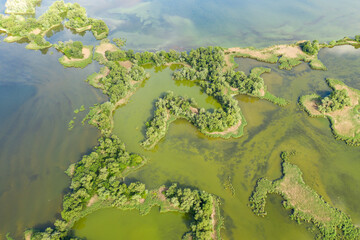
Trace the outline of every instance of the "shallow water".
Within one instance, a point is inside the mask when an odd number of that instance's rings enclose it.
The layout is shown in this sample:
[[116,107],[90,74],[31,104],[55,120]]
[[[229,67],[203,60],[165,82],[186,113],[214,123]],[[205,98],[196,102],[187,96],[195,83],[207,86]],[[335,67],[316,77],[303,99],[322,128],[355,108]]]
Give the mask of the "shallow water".
[[24,229],[53,222],[61,207],[62,196],[69,183],[69,179],[64,173],[70,163],[75,162],[96,143],[98,132],[87,126],[82,128],[79,124],[70,133],[67,129],[67,125],[74,115],[73,110],[83,104],[88,107],[97,102],[104,100],[104,96],[83,81],[86,76],[99,68],[95,63],[86,70],[64,69],[58,62],[58,54],[44,55],[39,52],[24,49],[24,45],[0,43],[0,54],[7,57],[0,58],[0,186],[0,231],[1,235],[7,232],[15,233],[19,239]]
[[[143,168],[129,176],[128,181],[139,180],[147,184],[150,189],[171,182],[178,182],[182,185],[202,189],[221,197],[223,204],[221,208],[226,228],[222,233],[224,239],[312,239],[313,235],[303,225],[299,225],[289,219],[288,214],[282,207],[280,197],[271,197],[267,206],[268,216],[262,218],[254,215],[246,204],[257,179],[261,177],[275,179],[281,176],[279,154],[283,151],[297,150],[298,154],[291,160],[303,170],[305,181],[329,202],[350,215],[355,223],[360,223],[360,208],[356,203],[360,196],[360,177],[356,173],[360,166],[360,152],[358,148],[348,146],[334,139],[327,120],[310,118],[305,112],[299,110],[296,103],[299,96],[313,91],[322,92],[330,92],[324,81],[324,77],[335,77],[343,80],[352,87],[359,87],[359,81],[351,77],[359,73],[360,59],[354,58],[360,51],[344,47],[321,50],[320,56],[329,70],[325,71],[313,71],[305,63],[290,71],[280,71],[273,64],[272,72],[263,76],[270,91],[291,101],[289,105],[282,108],[265,101],[245,96],[236,97],[248,122],[243,138],[227,140],[210,139],[199,133],[197,129],[184,120],[178,120],[171,125],[168,133],[154,151],[142,151],[138,148],[141,137],[141,127],[152,108],[150,104],[143,106],[139,98],[144,99],[146,84],[143,91],[133,96],[128,106],[118,109],[115,115],[115,133],[123,139],[131,151],[141,152],[151,160]],[[229,175],[236,192],[235,197],[222,186]],[[239,59],[239,69],[259,65],[254,60]],[[130,109],[141,109],[145,113],[140,121],[138,114],[130,115]],[[131,127],[125,131],[133,120],[136,127]],[[352,71],[352,73],[344,77],[345,71]],[[349,53],[338,53],[347,48]],[[130,124],[124,124],[125,119]],[[148,87],[148,92],[153,88]],[[101,216],[97,221],[102,221]]]
[[[185,50],[202,46],[217,45],[225,47],[240,46],[246,47],[250,46],[261,47],[282,43],[291,43],[298,40],[309,39],[317,39],[321,41],[328,41],[358,34],[359,30],[356,23],[360,21],[360,17],[357,10],[360,6],[360,2],[351,0],[337,1],[333,0],[327,1],[323,0],[309,1],[295,0],[291,1],[283,0],[275,1],[259,0],[255,2],[250,0],[235,1],[231,0],[218,1],[214,0],[200,0],[196,1],[188,0],[178,1],[156,0],[123,0],[117,1],[107,0],[99,2],[94,0],[72,0],[69,2],[77,2],[86,8],[89,16],[102,18],[108,24],[111,31],[110,37],[121,37],[127,39],[127,47],[133,49],[168,49]],[[42,0],[42,6],[36,14],[41,14],[54,0]]]
[[[360,199],[359,148],[350,147],[332,137],[327,119],[313,119],[298,109],[296,102],[299,96],[313,92],[325,95],[330,91],[325,82],[324,77],[339,78],[352,87],[360,89],[360,51],[347,46],[321,50],[320,57],[329,71],[313,71],[305,63],[290,71],[279,71],[275,65],[259,63],[248,59],[239,59],[240,70],[248,71],[255,66],[264,65],[272,67],[272,72],[263,76],[270,92],[292,101],[289,106],[282,108],[265,101],[244,96],[236,97],[248,122],[243,138],[226,140],[207,138],[188,122],[180,119],[172,124],[167,135],[153,151],[145,151],[138,145],[144,136],[144,124],[151,116],[154,100],[167,90],[171,89],[177,94],[185,94],[196,99],[200,105],[209,108],[219,107],[214,100],[201,93],[199,88],[189,82],[177,83],[170,79],[170,68],[160,71],[148,70],[152,75],[130,100],[129,104],[116,110],[114,131],[126,143],[129,150],[143,154],[150,160],[141,170],[128,177],[128,181],[139,180],[154,188],[169,182],[178,182],[183,185],[205,190],[222,198],[222,212],[227,227],[222,232],[224,239],[313,239],[304,225],[298,225],[290,220],[278,197],[270,197],[267,207],[268,216],[264,218],[256,217],[247,206],[249,196],[257,179],[265,176],[271,179],[280,177],[280,151],[296,149],[299,153],[292,161],[300,167],[304,174],[305,181],[328,201],[351,216],[356,224],[360,225],[360,208],[356,201]],[[78,125],[69,133],[66,125],[74,115],[73,110],[83,104],[87,107],[105,100],[104,96],[83,81],[88,75],[100,69],[95,63],[82,70],[76,69],[64,69],[56,60],[61,56],[52,49],[45,56],[38,51],[25,50],[25,45],[0,43],[0,240],[6,232],[12,232],[19,240],[24,229],[31,227],[44,228],[56,219],[61,209],[62,196],[69,183],[69,178],[63,173],[69,164],[77,161],[96,144],[98,133],[95,129]],[[296,40],[307,39],[331,40],[358,34],[357,24],[348,24],[359,22],[359,1],[279,1],[275,3],[266,1],[184,1],[177,3],[161,0],[143,1],[102,1],[100,6],[97,2],[78,0],[80,4],[87,8],[89,16],[103,18],[111,29],[110,37],[127,37],[127,48],[141,49],[188,49],[206,45],[263,47],[278,43],[291,43]],[[158,214],[156,208],[145,218],[136,215],[136,211],[123,213],[117,210],[108,209],[90,215],[78,224],[76,229],[83,237],[100,236],[115,236],[126,231],[130,234],[137,234],[140,222],[146,228],[170,228],[167,233],[149,232],[149,239],[169,239],[172,234],[177,237],[186,231],[184,220],[181,215]],[[68,29],[53,35],[48,41],[85,40],[85,44],[97,43],[90,32],[83,37],[73,34]],[[230,175],[237,195],[233,196],[222,185]],[[37,13],[41,14],[53,1],[44,0]],[[94,222],[109,223],[97,229]],[[115,223],[127,222],[127,218],[132,220],[128,225]],[[5,1],[1,0],[1,12]]]

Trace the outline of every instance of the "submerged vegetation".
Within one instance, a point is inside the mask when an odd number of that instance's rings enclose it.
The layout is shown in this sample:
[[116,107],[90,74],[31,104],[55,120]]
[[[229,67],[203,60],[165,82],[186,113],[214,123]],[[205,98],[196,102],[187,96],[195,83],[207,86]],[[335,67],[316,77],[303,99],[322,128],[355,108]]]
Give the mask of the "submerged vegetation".
[[[171,122],[180,118],[186,119],[207,136],[227,138],[241,136],[247,123],[233,95],[244,94],[266,100],[282,106],[288,103],[285,99],[277,97],[268,92],[262,74],[270,72],[269,68],[254,68],[249,75],[233,69],[232,61],[234,57],[248,57],[271,63],[279,63],[279,69],[290,69],[302,62],[308,62],[313,69],[327,69],[316,56],[320,48],[346,44],[353,45],[359,44],[360,37],[356,35],[355,40],[347,38],[321,45],[318,41],[304,41],[291,45],[280,45],[258,50],[253,48],[240,48],[224,49],[220,47],[202,47],[188,52],[178,52],[174,50],[153,52],[136,52],[122,49],[126,41],[122,39],[114,39],[115,45],[105,38],[96,48],[93,56],[93,46],[85,46],[79,41],[60,42],[53,46],[65,55],[58,60],[66,67],[85,67],[94,59],[103,65],[99,73],[95,73],[87,78],[88,83],[94,87],[102,90],[109,98],[105,103],[94,105],[83,120],[98,128],[101,133],[98,146],[90,153],[68,168],[67,173],[71,179],[70,191],[63,198],[62,219],[55,222],[54,227],[41,231],[27,230],[25,239],[76,239],[72,234],[71,229],[75,222],[96,210],[108,207],[123,209],[138,209],[141,214],[147,214],[153,206],[159,206],[161,211],[175,211],[187,214],[190,220],[190,231],[184,235],[182,239],[220,239],[220,229],[222,222],[220,215],[218,198],[207,192],[189,188],[181,188],[174,184],[153,189],[147,189],[143,183],[137,182],[125,183],[125,177],[145,164],[147,159],[137,154],[127,152],[124,143],[116,136],[112,134],[114,112],[116,108],[126,103],[143,81],[150,76],[141,65],[148,64],[158,66],[179,63],[184,67],[172,74],[175,81],[188,80],[194,81],[208,95],[213,97],[220,103],[221,108],[206,111],[192,99],[169,92],[158,98],[155,103],[154,116],[146,123],[146,135],[142,145],[145,149],[151,149],[164,137]],[[255,214],[262,216],[266,215],[265,208],[267,193],[277,193],[285,198],[284,207],[293,210],[291,218],[300,221],[313,222],[319,230],[321,238],[330,239],[342,238],[347,239],[354,239],[360,236],[359,229],[354,226],[347,215],[329,205],[313,190],[304,183],[300,169],[288,161],[288,153],[283,153],[283,177],[274,181],[259,179],[250,200],[250,205]],[[109,29],[103,21],[87,17],[86,10],[77,3],[65,3],[57,0],[39,19],[14,15],[0,15],[0,31],[8,35],[5,41],[12,42],[22,40],[29,41],[28,49],[44,49],[52,46],[44,37],[49,30],[62,25],[77,32],[91,31],[97,40],[108,37]],[[339,81],[328,79],[328,84],[334,91],[322,100],[316,95],[305,96],[300,99],[300,103],[310,115],[329,117],[335,135],[350,144],[360,145],[359,119],[359,91],[348,87]],[[235,195],[230,176],[224,186]],[[74,127],[75,116],[68,124],[69,131]],[[86,110],[83,105],[75,113]],[[32,4],[36,4],[37,0],[28,0]]]
[[299,104],[311,117],[327,117],[331,124],[331,128],[333,133],[337,139],[343,140],[348,144],[358,146],[360,145],[360,114],[359,110],[360,91],[347,86],[341,81],[329,78],[325,80],[329,86],[333,91],[330,95],[322,99],[319,95],[315,94],[307,95],[300,97]]
[[112,207],[120,209],[138,209],[142,215],[149,213],[153,206],[160,206],[162,212],[171,211],[176,211],[189,214],[192,218],[190,228],[190,232],[184,235],[184,239],[217,239],[216,232],[220,225],[222,224],[221,219],[216,219],[217,203],[217,199],[212,195],[202,191],[188,189],[188,188],[183,189],[174,184],[167,188],[163,186],[158,189],[148,191],[143,183],[135,182],[126,185],[123,181],[125,176],[142,166],[146,161],[144,158],[136,154],[132,154],[126,151],[125,146],[115,135],[109,137],[103,137],[99,139],[99,145],[88,155],[83,156],[82,160],[77,163],[73,164],[68,168],[67,173],[72,179],[70,187],[71,192],[64,196],[63,205],[63,209],[61,213],[62,220],[57,220],[54,225],[54,228],[48,228],[43,232],[38,232],[31,230],[26,232],[30,239],[68,239],[71,235],[70,231],[74,223],[80,219],[93,212],[102,208]]
[[294,153],[283,152],[281,155],[282,161],[282,168],[283,176],[279,179],[272,181],[265,178],[259,179],[256,184],[255,188],[250,198],[250,206],[253,212],[257,215],[262,216],[266,215],[265,207],[266,203],[267,194],[279,194],[284,198],[283,205],[286,209],[291,209],[292,211],[290,218],[298,222],[311,222],[316,226],[319,232],[317,238],[320,239],[360,239],[360,229],[353,224],[349,216],[325,202],[321,196],[320,196],[304,182],[301,171],[296,165],[289,163],[289,156]]

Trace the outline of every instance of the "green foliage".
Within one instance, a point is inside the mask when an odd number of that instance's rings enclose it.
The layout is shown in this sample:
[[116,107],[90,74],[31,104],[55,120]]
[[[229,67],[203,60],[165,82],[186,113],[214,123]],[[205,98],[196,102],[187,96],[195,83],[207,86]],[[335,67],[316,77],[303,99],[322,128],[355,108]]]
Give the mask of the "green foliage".
[[7,0],[5,4],[6,9],[5,12],[7,14],[35,14],[35,6],[41,2],[41,0]]
[[100,86],[104,93],[108,95],[111,103],[115,103],[126,96],[129,92],[134,90],[135,86],[130,82],[135,81],[141,81],[148,77],[148,75],[143,68],[136,65],[132,67],[129,71],[124,67],[117,62],[113,62],[111,61],[106,63],[106,65],[110,71],[108,75],[98,80]]
[[350,106],[351,105],[350,101],[350,97],[345,89],[341,89],[343,90],[334,90],[330,95],[326,97],[321,100],[321,103],[318,107],[318,108],[320,112],[327,113],[342,109],[346,106]]
[[80,59],[84,57],[84,55],[82,52],[83,46],[82,42],[78,41],[72,42],[74,41],[62,42],[61,41],[57,43],[59,44],[54,44],[54,47],[58,50],[64,53],[67,58],[75,58]]
[[172,62],[178,62],[182,60],[182,54],[184,53],[180,53],[174,50],[170,50],[169,52],[161,51],[155,52],[157,53],[149,52],[140,52],[134,53],[134,51],[129,49],[126,53],[126,58],[135,63],[139,65],[141,65],[149,63],[159,66]]
[[96,104],[92,107],[90,107],[90,110],[86,117],[82,120],[83,124],[86,120],[90,125],[92,125],[96,127],[100,130],[101,134],[106,135],[110,134],[112,127],[111,119],[112,113],[115,107],[113,106],[115,105],[110,102],[106,102],[102,104]]
[[106,51],[105,53],[105,57],[110,61],[122,61],[127,60],[126,56],[126,52],[122,50],[118,49],[120,50],[112,51]]
[[108,27],[103,20],[94,19],[90,19],[91,27],[92,25],[91,30],[96,39],[99,40],[103,39],[107,37],[109,32],[109,28]]
[[74,126],[74,122],[75,124],[74,120],[70,120],[70,122],[68,124],[68,130],[72,130]]
[[118,38],[113,38],[113,43],[114,41],[116,45],[120,48],[121,48],[126,45],[126,39]]
[[355,41],[360,42],[360,35],[355,35]]
[[320,48],[319,46],[319,42],[316,40],[312,41],[314,42],[306,41],[300,45],[300,46],[304,52],[310,55],[314,55],[317,54]]
[[10,233],[7,233],[5,237],[6,237],[6,240],[14,240],[10,235]]
[[182,118],[186,119],[196,126],[201,132],[205,133],[217,131],[222,131],[234,125],[241,120],[241,113],[236,101],[232,98],[226,95],[220,95],[219,98],[223,106],[226,106],[226,109],[216,109],[213,111],[205,111],[205,109],[198,109],[197,103],[192,99],[176,96],[172,92],[168,92],[165,96],[159,98],[155,104],[155,109],[153,118],[146,124],[146,138],[141,145],[147,149],[153,148],[158,141],[165,136],[169,123],[178,118]]
[[196,190],[192,190],[188,188],[182,189],[178,189],[177,184],[173,184],[165,191],[165,195],[166,199],[170,202],[172,206],[179,208],[180,210],[188,213],[191,215],[192,221],[190,225],[191,232],[185,235],[185,237],[191,236],[192,239],[205,240],[212,239],[212,235],[214,230],[212,214],[216,211],[215,208],[215,201],[214,197],[210,194],[205,192]]
[[287,58],[283,56],[278,60],[279,64],[280,62],[279,69],[291,70],[294,67],[302,63],[301,62],[299,59],[293,58]]

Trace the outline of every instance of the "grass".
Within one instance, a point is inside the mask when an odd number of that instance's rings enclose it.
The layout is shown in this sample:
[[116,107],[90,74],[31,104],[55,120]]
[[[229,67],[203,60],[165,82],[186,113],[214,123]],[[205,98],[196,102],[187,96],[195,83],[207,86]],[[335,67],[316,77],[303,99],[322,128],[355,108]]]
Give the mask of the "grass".
[[360,229],[352,224],[350,217],[328,203],[304,182],[301,170],[295,165],[288,161],[291,154],[284,152],[282,155],[283,162],[282,163],[282,177],[273,181],[263,178],[258,180],[254,190],[250,198],[250,206],[255,214],[260,216],[264,216],[267,214],[265,208],[267,195],[272,193],[281,195],[285,200],[282,205],[287,209],[292,210],[290,218],[299,222],[311,222],[318,228],[319,232],[317,238],[326,239],[360,239]]
[[37,44],[34,42],[30,42],[26,47],[26,49],[33,50],[40,50],[49,48],[53,45],[50,43],[46,44],[48,45],[41,46]]

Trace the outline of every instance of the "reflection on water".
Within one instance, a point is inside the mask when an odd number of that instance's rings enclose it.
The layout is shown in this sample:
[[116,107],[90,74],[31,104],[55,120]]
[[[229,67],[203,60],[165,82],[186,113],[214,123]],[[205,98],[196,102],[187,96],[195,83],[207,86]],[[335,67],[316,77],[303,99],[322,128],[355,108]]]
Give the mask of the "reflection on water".
[[[138,144],[143,138],[143,128],[153,109],[154,100],[167,90],[172,89],[178,94],[185,94],[196,99],[202,107],[214,108],[218,106],[214,99],[209,98],[190,82],[175,82],[170,78],[171,69],[155,72],[149,69],[154,78],[147,80],[126,106],[118,109],[115,115],[115,132],[127,145],[130,151],[140,152],[150,159],[149,164],[129,177],[143,181],[151,188],[174,181],[211,192],[222,198],[226,228],[223,232],[224,239],[313,239],[303,225],[298,225],[291,221],[277,198],[271,198],[267,209],[270,215],[265,218],[256,217],[247,206],[248,198],[257,179],[266,176],[272,179],[280,177],[280,151],[297,149],[299,153],[292,161],[303,170],[305,181],[328,201],[352,216],[355,223],[360,223],[360,209],[357,202],[360,197],[359,150],[333,138],[327,120],[311,118],[297,108],[296,102],[299,96],[316,91],[321,95],[329,91],[324,77],[339,78],[352,87],[360,89],[360,64],[359,51],[347,46],[321,50],[319,56],[329,71],[312,71],[306,64],[302,64],[290,71],[280,71],[276,66],[243,59],[238,61],[240,70],[247,72],[254,66],[267,66],[272,68],[272,72],[263,76],[270,92],[292,101],[288,107],[281,108],[265,101],[243,96],[236,97],[248,122],[243,138],[227,140],[207,138],[185,120],[178,120],[170,126],[169,132],[154,151],[143,151]],[[99,69],[98,64],[93,64],[84,69],[65,69],[58,63],[59,53],[41,55],[40,51],[25,51],[25,44],[0,44],[0,235],[10,232],[15,233],[18,238],[26,227],[43,227],[53,221],[60,211],[63,191],[68,187],[69,180],[63,172],[71,162],[75,162],[96,143],[97,131],[89,127],[75,127],[72,132],[67,132],[67,123],[73,116],[73,110],[83,104],[87,107],[105,100],[104,96],[83,82],[87,75]],[[253,1],[203,1],[167,1],[163,0],[141,1],[111,1],[78,0],[88,11],[90,17],[99,17],[105,20],[111,30],[111,37],[123,37],[127,39],[127,48],[141,49],[188,49],[206,45],[235,46],[254,46],[259,47],[305,39],[331,40],[358,34],[356,22],[360,21],[358,11],[360,5],[359,1],[284,1],[270,2],[265,0]],[[166,240],[172,234],[179,236],[186,230],[179,216],[167,218],[157,214],[156,209],[145,219],[108,210],[96,213],[81,221],[83,228],[82,235],[90,238],[94,234],[114,236],[124,231],[136,234],[137,222],[142,221],[150,229],[175,225],[164,235],[153,235]],[[65,29],[49,37],[49,41],[85,40],[85,44],[97,42],[89,32],[84,37],[72,34],[70,30]],[[235,196],[223,188],[223,183],[230,175],[236,192]],[[94,218],[110,221],[108,228],[95,229]],[[54,0],[44,0],[42,6],[37,8],[37,16],[41,15]],[[136,220],[130,224],[115,224],[132,218]],[[4,10],[4,0],[0,0],[0,11]]]
[[72,132],[67,131],[67,124],[73,116],[73,110],[83,104],[87,107],[104,100],[103,96],[83,81],[87,75],[100,68],[94,63],[85,70],[65,69],[58,62],[59,54],[43,55],[38,51],[31,51],[24,49],[24,45],[0,43],[0,73],[0,217],[0,236],[11,231],[19,240],[23,231],[27,228],[51,223],[60,211],[63,192],[68,186],[70,180],[64,173],[70,163],[76,161],[95,144],[98,133],[93,128],[76,126]]
[[[212,0],[197,0],[169,1],[165,0],[135,1],[124,0],[118,1],[107,0],[99,2],[94,0],[73,0],[69,2],[78,2],[87,9],[89,16],[102,18],[109,26],[111,30],[111,37],[123,37],[127,39],[127,47],[135,49],[167,49],[171,48],[179,50],[208,45],[219,45],[224,47],[239,46],[245,47],[249,46],[262,47],[280,43],[290,43],[297,40],[310,39],[317,39],[321,41],[328,41],[358,34],[358,25],[349,23],[359,22],[360,17],[357,11],[360,7],[360,2],[351,0],[338,1],[332,0],[304,1],[300,0],[290,1],[285,0],[275,1],[260,0],[256,1],[244,0],[239,1],[227,0],[220,1]],[[43,6],[36,13],[41,14],[54,0],[43,0]]]

